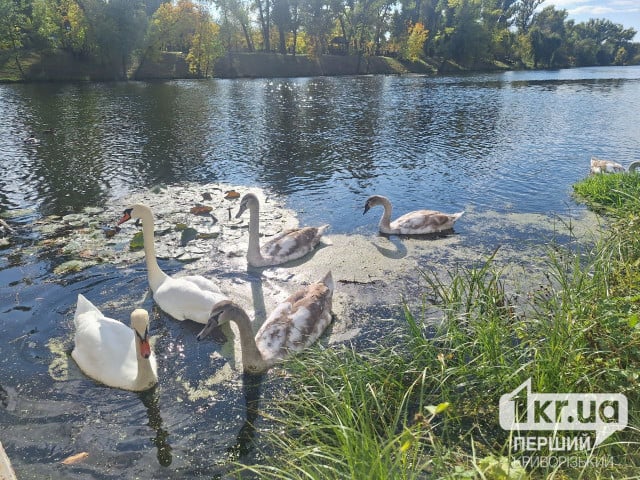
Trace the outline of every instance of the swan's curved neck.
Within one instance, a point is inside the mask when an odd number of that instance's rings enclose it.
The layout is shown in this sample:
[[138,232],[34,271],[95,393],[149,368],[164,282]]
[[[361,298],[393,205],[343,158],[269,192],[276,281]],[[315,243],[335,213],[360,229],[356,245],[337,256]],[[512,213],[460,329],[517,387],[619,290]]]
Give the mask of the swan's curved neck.
[[264,260],[260,252],[259,235],[259,207],[256,202],[252,202],[249,206],[250,217],[249,222],[249,240],[247,254],[247,258],[254,263],[259,263]]
[[254,373],[262,372],[268,368],[268,364],[264,359],[256,344],[251,326],[251,322],[247,314],[242,310],[238,309],[233,319],[238,327],[240,338],[243,364],[244,370]]
[[151,212],[145,210],[141,216],[143,232],[143,243],[145,254],[145,259],[147,268],[149,285],[151,289],[154,293],[167,276],[160,268],[157,262],[154,241],[154,220]]
[[381,203],[384,209],[384,210],[379,223],[380,230],[385,231],[391,230],[390,224],[392,212],[392,206],[389,200],[385,198],[381,199]]
[[134,385],[144,386],[144,387],[152,385],[156,383],[155,375],[152,367],[150,358],[144,358],[141,354],[140,341],[137,337],[135,340],[136,350],[137,365],[138,369],[137,371],[137,375],[134,381]]

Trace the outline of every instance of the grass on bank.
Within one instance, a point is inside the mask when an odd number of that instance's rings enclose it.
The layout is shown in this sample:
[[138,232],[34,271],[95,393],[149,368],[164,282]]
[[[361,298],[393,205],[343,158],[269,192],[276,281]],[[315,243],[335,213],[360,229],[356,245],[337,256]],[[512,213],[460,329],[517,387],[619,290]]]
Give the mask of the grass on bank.
[[[590,186],[576,185],[585,199],[618,214],[601,240],[587,251],[548,247],[546,283],[532,291],[526,300],[513,298],[492,258],[451,272],[446,282],[430,271],[422,273],[426,284],[424,308],[421,312],[404,311],[407,326],[375,349],[360,351],[346,347],[313,351],[289,361],[291,390],[266,411],[276,425],[265,437],[270,453],[261,464],[239,466],[239,475],[254,474],[258,478],[317,479],[368,479],[466,478],[505,479],[542,478],[637,478],[640,474],[640,422],[638,393],[640,389],[640,203],[628,178],[617,179],[604,175],[584,180]],[[551,463],[523,466],[523,453],[512,449],[513,436],[499,427],[498,404],[501,395],[512,391],[530,377],[533,392],[553,393],[622,393],[628,397],[629,427],[609,437],[600,447],[587,451],[561,452],[538,451],[533,456],[565,455],[574,461],[564,464]],[[615,180],[619,192],[607,192],[607,185]],[[427,321],[436,314],[440,322]]]

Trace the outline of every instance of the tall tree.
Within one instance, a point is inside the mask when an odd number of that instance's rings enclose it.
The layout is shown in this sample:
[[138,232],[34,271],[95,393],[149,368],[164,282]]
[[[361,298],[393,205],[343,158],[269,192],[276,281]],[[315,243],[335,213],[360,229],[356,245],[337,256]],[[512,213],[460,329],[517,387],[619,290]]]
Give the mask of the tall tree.
[[278,30],[279,35],[278,50],[281,54],[286,54],[286,35],[291,29],[291,22],[292,24],[290,5],[288,0],[273,0],[272,19]]
[[25,36],[25,30],[29,23],[29,18],[24,12],[25,7],[23,3],[19,1],[7,0],[0,0],[0,50],[11,50],[15,61],[16,66],[20,72],[21,76],[25,76],[20,60],[19,51],[23,44]]
[[143,0],[110,0],[104,6],[104,16],[98,27],[101,50],[113,63],[120,66],[122,79],[128,78],[128,70],[133,52],[142,46],[142,42],[147,26],[147,19]]
[[567,10],[556,10],[554,6],[547,6],[541,11],[535,14],[530,28],[528,34],[531,43],[534,67],[535,68],[541,63],[546,67],[553,67],[562,65],[566,62],[561,49],[566,38],[565,21],[568,15]]
[[255,0],[255,4],[258,11],[258,19],[260,24],[263,41],[263,49],[266,51],[271,51],[270,32],[271,22],[271,18],[272,0]]
[[518,0],[513,5],[513,22],[519,33],[526,34],[528,31],[531,25],[535,11],[545,0]]

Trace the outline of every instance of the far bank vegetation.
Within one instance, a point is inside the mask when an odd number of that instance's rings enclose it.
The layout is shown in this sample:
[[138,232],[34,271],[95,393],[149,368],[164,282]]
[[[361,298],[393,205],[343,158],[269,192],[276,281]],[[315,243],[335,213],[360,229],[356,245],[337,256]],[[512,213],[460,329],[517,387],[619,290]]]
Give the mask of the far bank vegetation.
[[165,2],[157,0],[0,0],[0,77],[5,80],[34,79],[34,64],[42,70],[43,58],[70,58],[75,69],[81,64],[92,65],[87,74],[116,79],[135,78],[138,66],[146,61],[158,62],[169,52],[180,54],[190,75],[196,77],[213,76],[215,62],[226,54],[260,52],[278,53],[285,56],[307,55],[313,59],[326,55],[385,56],[408,62],[427,62],[438,69],[547,68],[599,65],[640,64],[640,44],[632,42],[636,31],[605,19],[593,19],[578,24],[569,19],[567,10],[545,5],[543,0],[230,0]]

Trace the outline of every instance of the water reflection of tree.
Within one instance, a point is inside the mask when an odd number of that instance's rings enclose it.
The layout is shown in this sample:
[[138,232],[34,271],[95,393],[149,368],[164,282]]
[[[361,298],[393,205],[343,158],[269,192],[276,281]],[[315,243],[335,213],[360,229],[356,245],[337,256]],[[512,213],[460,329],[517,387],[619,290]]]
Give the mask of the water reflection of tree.
[[[265,100],[266,144],[260,157],[257,161],[261,169],[260,177],[277,192],[287,194],[306,185],[316,189],[331,183],[340,172],[349,172],[348,176],[361,179],[370,177],[375,171],[375,138],[379,124],[381,79],[353,79],[358,85],[350,85],[350,80],[325,78],[305,81],[289,81],[280,83]],[[350,87],[350,96],[340,89]]]
[[207,133],[206,109],[202,107],[202,96],[173,84],[114,84],[97,86],[93,85],[30,85],[24,87],[24,129],[35,137],[38,143],[31,146],[25,153],[27,158],[22,180],[24,187],[36,192],[35,199],[42,200],[43,214],[61,214],[90,205],[103,205],[114,189],[121,189],[119,184],[145,186],[194,178],[202,162],[201,140]]

